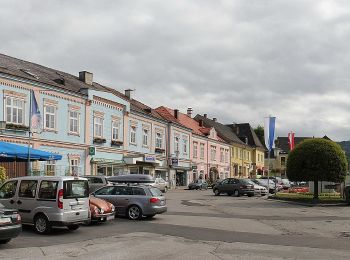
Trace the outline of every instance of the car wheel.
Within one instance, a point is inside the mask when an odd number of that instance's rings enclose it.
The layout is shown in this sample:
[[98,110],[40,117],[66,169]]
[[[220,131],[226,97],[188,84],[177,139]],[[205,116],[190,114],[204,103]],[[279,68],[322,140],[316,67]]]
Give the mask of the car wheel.
[[233,194],[233,192],[231,191],[229,192],[227,192],[228,197],[229,196],[232,196]]
[[38,215],[37,215],[34,220],[34,228],[36,233],[41,234],[47,234],[52,230],[51,225],[46,216],[42,214]]
[[79,227],[79,225],[68,225],[67,228],[71,231],[77,230]]
[[239,197],[240,195],[239,190],[234,190],[234,195],[235,197]]
[[141,219],[142,217],[142,212],[141,208],[136,205],[133,205],[129,207],[127,213],[129,219],[134,220]]
[[2,239],[4,240],[0,240],[0,244],[4,244],[8,243],[11,239]]
[[214,189],[214,192],[215,196],[219,196],[220,195],[220,191],[218,189]]

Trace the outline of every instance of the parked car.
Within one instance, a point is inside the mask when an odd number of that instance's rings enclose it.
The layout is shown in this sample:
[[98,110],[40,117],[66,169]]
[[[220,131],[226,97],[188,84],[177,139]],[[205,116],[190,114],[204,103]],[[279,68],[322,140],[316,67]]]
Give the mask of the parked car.
[[148,217],[152,217],[158,214],[163,213],[167,211],[166,200],[165,198],[159,189],[148,185],[142,185],[134,184],[128,183],[130,184],[119,184],[109,185],[99,189],[92,193],[91,195],[108,201],[114,205],[116,209],[116,215],[120,215],[127,216],[128,218],[133,220],[140,219],[144,216]]
[[89,192],[91,193],[100,188],[107,185],[110,182],[107,180],[107,176],[99,175],[83,175],[85,176],[80,176],[87,179],[89,184]]
[[271,180],[268,181],[268,179],[252,179],[253,182],[268,189],[269,193],[274,193],[275,191],[275,185],[273,181]]
[[80,224],[84,223],[89,221],[89,198],[88,181],[84,178],[69,176],[28,176],[11,179],[5,182],[0,188],[0,203],[7,208],[13,208],[20,213],[23,224],[33,224],[36,232],[42,234],[49,233],[53,226],[65,226],[72,230],[78,229]]
[[168,182],[167,182],[161,178],[154,178],[150,175],[140,174],[130,174],[126,175],[122,175],[109,177],[106,179],[110,182],[115,183],[125,183],[123,184],[129,183],[138,184],[149,185],[157,188],[163,192],[165,192],[168,190],[169,186]]
[[246,195],[249,197],[254,196],[255,191],[254,188],[254,184],[253,184],[249,181],[247,179],[243,179],[227,178],[222,181],[216,185],[214,186],[213,191],[216,196],[221,195],[219,194],[225,193],[228,195],[233,195],[237,197],[242,195]]
[[0,205],[0,244],[4,244],[7,243],[12,239],[18,236],[21,232],[22,231],[21,218],[17,211],[15,210],[10,209],[6,209],[1,203]]
[[197,189],[195,190],[202,189],[206,189],[208,188],[208,184],[205,180],[201,179],[198,179],[188,185],[188,187],[190,190]]
[[264,196],[268,194],[268,191],[266,187],[259,185],[255,183],[254,184],[255,195],[259,195]]
[[90,214],[91,222],[104,222],[108,220],[111,220],[115,218],[115,206],[109,202],[105,200],[97,198],[93,196],[90,196],[90,202],[89,200],[90,210]]
[[291,187],[291,183],[290,182],[288,179],[282,179],[282,183],[283,189],[287,190]]
[[215,188],[213,187],[222,181],[222,179],[219,179],[215,180],[211,185],[210,184],[211,188]]

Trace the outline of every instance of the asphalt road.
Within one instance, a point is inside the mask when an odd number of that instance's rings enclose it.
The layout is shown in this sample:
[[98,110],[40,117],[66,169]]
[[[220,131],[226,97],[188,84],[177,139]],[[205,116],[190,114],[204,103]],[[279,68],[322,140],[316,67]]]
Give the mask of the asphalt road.
[[117,239],[131,234],[142,233],[181,238],[193,241],[213,241],[229,243],[244,243],[248,245],[260,245],[272,248],[295,247],[310,249],[335,250],[341,250],[350,254],[350,207],[310,207],[269,200],[263,197],[249,197],[214,196],[211,190],[203,191],[173,190],[166,194],[168,209],[167,214],[159,215],[152,219],[133,221],[123,218],[118,218],[107,223],[88,226],[83,226],[74,232],[66,229],[57,229],[49,235],[38,235],[33,232],[31,227],[25,227],[21,235],[6,245],[0,246],[0,249],[9,249],[52,246],[87,241],[102,238],[113,238]]

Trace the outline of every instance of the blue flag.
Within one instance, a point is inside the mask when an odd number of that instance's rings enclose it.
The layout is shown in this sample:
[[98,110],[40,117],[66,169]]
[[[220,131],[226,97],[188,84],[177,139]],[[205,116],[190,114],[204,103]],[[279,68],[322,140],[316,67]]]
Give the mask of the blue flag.
[[33,90],[31,92],[31,112],[30,110],[31,116],[30,115],[31,122],[30,126],[31,132],[39,133],[41,130],[41,124],[42,120],[40,112],[37,101]]
[[274,147],[275,131],[275,125],[276,117],[267,117],[265,118],[264,127],[264,134],[265,144],[269,152]]

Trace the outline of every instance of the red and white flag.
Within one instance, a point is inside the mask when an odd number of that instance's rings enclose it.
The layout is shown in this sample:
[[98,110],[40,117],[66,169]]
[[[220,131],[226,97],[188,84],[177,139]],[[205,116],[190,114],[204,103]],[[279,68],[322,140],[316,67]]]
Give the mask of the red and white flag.
[[289,133],[288,134],[288,142],[290,150],[293,150],[295,145],[295,140],[294,142],[295,137],[295,133],[291,132]]

